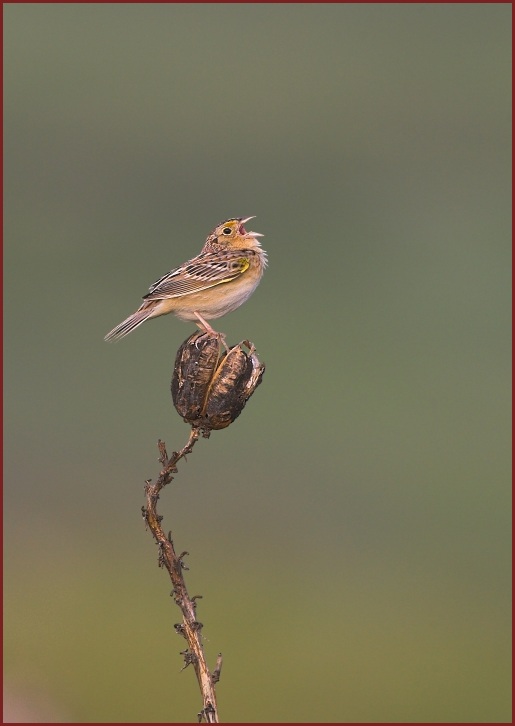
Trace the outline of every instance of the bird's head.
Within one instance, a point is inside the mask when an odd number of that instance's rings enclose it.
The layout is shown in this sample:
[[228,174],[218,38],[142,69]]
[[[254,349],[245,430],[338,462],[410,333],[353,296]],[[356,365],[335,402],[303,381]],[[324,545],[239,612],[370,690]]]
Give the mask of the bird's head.
[[255,217],[251,216],[246,218],[230,218],[219,224],[210,234],[206,240],[206,245],[216,244],[233,248],[244,248],[260,246],[258,238],[264,236],[256,232],[246,230],[244,225]]

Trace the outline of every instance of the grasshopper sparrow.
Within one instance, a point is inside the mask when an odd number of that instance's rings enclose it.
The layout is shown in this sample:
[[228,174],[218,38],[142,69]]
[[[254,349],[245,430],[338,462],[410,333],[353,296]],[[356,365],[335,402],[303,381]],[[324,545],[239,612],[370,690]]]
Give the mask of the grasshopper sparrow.
[[205,333],[216,334],[207,321],[224,315],[234,310],[247,300],[259,283],[267,263],[267,257],[257,238],[264,235],[254,232],[246,232],[244,225],[252,218],[231,218],[218,225],[208,236],[200,254],[166,274],[151,286],[138,310],[118,325],[105,336],[106,342],[122,338],[148,319],[171,313],[183,320],[193,320]]

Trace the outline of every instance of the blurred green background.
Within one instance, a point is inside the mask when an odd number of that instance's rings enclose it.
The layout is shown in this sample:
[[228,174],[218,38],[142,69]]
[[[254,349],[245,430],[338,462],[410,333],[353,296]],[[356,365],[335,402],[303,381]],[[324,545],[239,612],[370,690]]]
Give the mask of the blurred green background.
[[184,445],[189,431],[171,406],[169,384],[175,351],[195,327],[169,316],[147,324],[116,345],[103,343],[104,334],[135,309],[152,281],[198,252],[208,232],[224,217],[258,215],[251,228],[263,233],[270,266],[251,301],[216,324],[234,342],[250,337],[267,366],[264,382],[234,426],[201,441],[159,503],[165,529],[172,529],[178,551],[189,550],[187,581],[191,594],[203,594],[198,611],[210,665],[222,650],[225,662],[218,690],[220,716],[225,722],[495,722],[510,721],[510,397],[511,5],[505,4],[55,4],[5,4],[5,654],[7,721],[146,722],[193,721],[202,706],[192,669],[180,673],[184,643],[172,629],[180,619],[166,573],[157,567],[157,549],[141,518],[144,479],[158,476],[157,438],[172,450]]

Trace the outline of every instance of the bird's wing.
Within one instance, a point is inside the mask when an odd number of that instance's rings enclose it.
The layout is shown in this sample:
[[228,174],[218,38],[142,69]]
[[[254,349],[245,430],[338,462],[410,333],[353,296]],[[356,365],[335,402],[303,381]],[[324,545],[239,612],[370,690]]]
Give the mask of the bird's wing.
[[214,286],[234,280],[248,269],[250,263],[245,250],[226,250],[223,254],[215,253],[207,253],[201,254],[192,260],[177,268],[172,270],[154,283],[149,289],[149,293],[143,297],[147,300],[153,300],[180,297],[204,290]]

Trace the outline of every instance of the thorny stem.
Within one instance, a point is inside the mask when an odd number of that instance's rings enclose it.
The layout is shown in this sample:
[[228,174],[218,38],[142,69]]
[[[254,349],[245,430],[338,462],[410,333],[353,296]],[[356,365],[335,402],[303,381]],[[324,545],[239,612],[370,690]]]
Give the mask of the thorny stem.
[[185,668],[192,663],[195,670],[203,701],[203,708],[198,715],[199,723],[203,719],[209,723],[219,723],[214,684],[219,680],[222,661],[220,653],[213,675],[208,669],[203,648],[201,632],[203,626],[196,618],[196,599],[189,596],[183,576],[184,563],[181,558],[188,553],[184,552],[178,556],[175,551],[171,535],[166,536],[161,526],[162,516],[157,514],[157,504],[161,490],[167,484],[171,482],[177,472],[176,464],[192,451],[201,431],[193,426],[187,444],[178,452],[173,452],[169,459],[162,440],[158,440],[159,460],[163,467],[154,485],[149,479],[145,484],[146,507],[142,508],[144,518],[159,548],[159,564],[167,569],[173,585],[172,596],[182,612],[183,622],[175,625],[175,630],[187,640],[188,648],[181,652],[185,662]]

